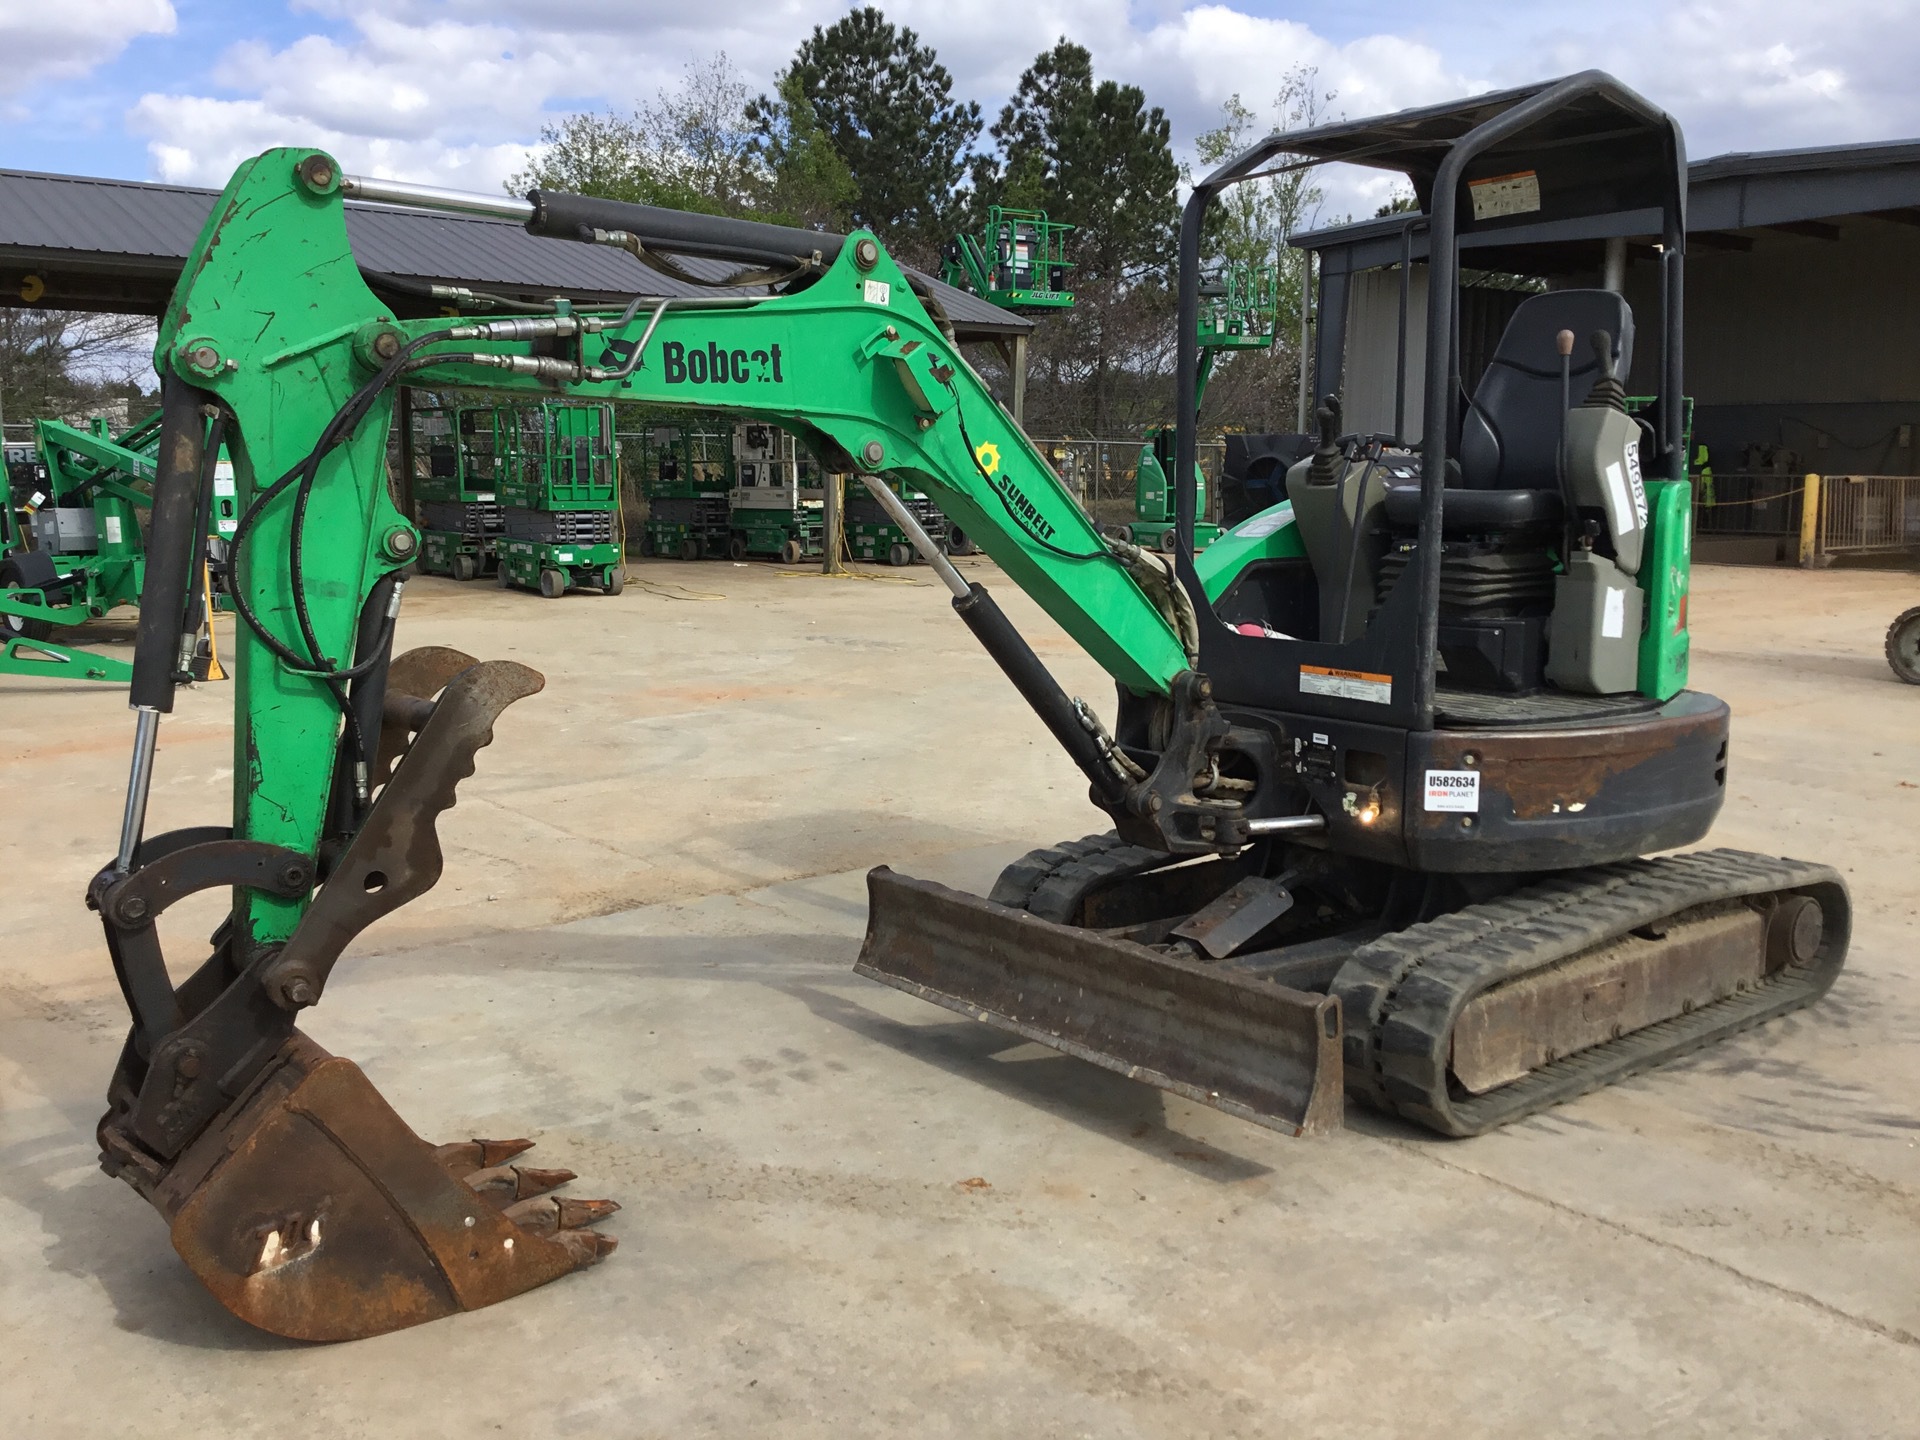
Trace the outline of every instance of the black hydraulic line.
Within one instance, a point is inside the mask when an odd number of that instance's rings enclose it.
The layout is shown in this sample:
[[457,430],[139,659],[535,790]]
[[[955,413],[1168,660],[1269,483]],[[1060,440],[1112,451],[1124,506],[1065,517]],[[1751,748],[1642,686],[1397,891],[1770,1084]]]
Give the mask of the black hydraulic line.
[[847,237],[829,233],[545,190],[534,190],[526,196],[536,211],[524,228],[533,235],[592,243],[594,230],[628,232],[644,244],[672,254],[762,263],[788,263],[818,254],[824,263],[836,258]]
[[1094,735],[1088,731],[1072,701],[982,585],[970,584],[967,596],[955,596],[952,606],[1063,748],[1089,779],[1099,802],[1114,808],[1124,803],[1125,787],[1106,759]]
[[199,499],[206,426],[203,409],[214,397],[168,373],[162,380],[162,418],[156,478],[153,484],[150,526],[129,699],[130,706],[170,714],[174,703],[177,650],[187,601]]
[[363,767],[371,765],[373,747],[367,741],[380,733],[394,631],[395,591],[401,583],[396,573],[385,574],[375,583],[363,605],[356,632],[355,661],[350,672],[354,676],[341,704],[348,728],[348,742],[339,748],[329,806],[329,834],[351,838],[365,817],[359,790],[367,778]]
[[440,306],[459,308],[463,300],[477,306],[526,312],[531,314],[548,315],[555,313],[554,303],[522,300],[488,291],[473,290],[466,287],[445,286],[391,273],[362,268],[360,274],[369,287],[377,291],[383,290],[429,300]]
[[181,631],[180,650],[177,656],[177,669],[182,679],[191,678],[192,645],[208,615],[209,606],[207,556],[212,519],[215,474],[226,428],[226,412],[220,412],[214,418],[205,442],[197,506],[197,517],[188,574],[189,591]]

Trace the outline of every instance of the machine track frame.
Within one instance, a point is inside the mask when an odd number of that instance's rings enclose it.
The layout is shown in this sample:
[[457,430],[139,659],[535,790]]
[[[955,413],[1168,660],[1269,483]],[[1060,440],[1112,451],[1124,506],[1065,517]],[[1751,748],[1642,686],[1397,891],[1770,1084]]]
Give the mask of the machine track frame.
[[[1356,944],[1326,990],[1342,1004],[1344,1076],[1348,1091],[1371,1106],[1449,1137],[1475,1136],[1659,1065],[1817,1000],[1830,988],[1843,965],[1850,933],[1850,908],[1844,881],[1832,867],[1727,848],[1563,873]],[[1481,1095],[1468,1095],[1449,1074],[1455,1028],[1471,1002],[1499,986],[1543,973],[1629,934],[1666,927],[1715,906],[1743,903],[1769,905],[1802,895],[1818,906],[1821,922],[1813,955],[1780,963],[1755,985],[1546,1063]],[[1177,862],[1108,832],[1033,850],[1004,869],[990,900],[1058,925],[1080,927],[1083,907],[1104,891]],[[1258,980],[1259,972],[1227,959],[1220,970]],[[1766,943],[1776,946],[1775,922],[1770,916]]]

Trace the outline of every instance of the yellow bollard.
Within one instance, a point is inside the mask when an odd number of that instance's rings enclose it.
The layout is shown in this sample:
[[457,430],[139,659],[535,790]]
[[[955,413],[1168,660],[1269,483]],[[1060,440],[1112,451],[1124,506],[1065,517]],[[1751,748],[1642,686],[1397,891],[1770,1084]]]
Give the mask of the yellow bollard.
[[195,680],[213,682],[224,681],[230,678],[221,665],[218,654],[213,622],[215,611],[212,598],[210,567],[203,561],[203,594],[207,597],[204,609],[204,634],[207,650],[204,660],[204,673],[202,673],[202,658],[196,655],[193,669]]
[[1812,568],[1818,565],[1820,506],[1822,477],[1816,474],[1808,474],[1804,480],[1798,563],[1803,568]]

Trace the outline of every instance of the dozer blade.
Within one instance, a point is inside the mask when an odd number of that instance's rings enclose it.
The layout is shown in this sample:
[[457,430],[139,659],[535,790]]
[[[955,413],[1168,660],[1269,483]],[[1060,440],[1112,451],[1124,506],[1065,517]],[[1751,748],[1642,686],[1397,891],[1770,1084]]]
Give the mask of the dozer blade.
[[[488,1195],[456,1177],[471,1167],[446,1156],[467,1146],[431,1147],[408,1128],[351,1061],[335,1058],[296,1032],[250,1095],[190,1146],[151,1197],[170,1219],[173,1247],[219,1302],[249,1324],[289,1338],[322,1342],[363,1338],[499,1302],[596,1260],[615,1247],[612,1239],[567,1223],[588,1224],[619,1208],[608,1202],[558,1202],[556,1223],[516,1224]],[[548,1187],[573,1177],[566,1171],[528,1171],[522,1189]],[[513,1154],[527,1142],[474,1142]]]
[[868,873],[870,917],[856,972],[990,1025],[1274,1129],[1293,1134],[1323,1133],[1343,1122],[1341,1011],[1337,1000],[1239,976],[1093,931],[1058,924],[939,884],[900,875],[883,866]]

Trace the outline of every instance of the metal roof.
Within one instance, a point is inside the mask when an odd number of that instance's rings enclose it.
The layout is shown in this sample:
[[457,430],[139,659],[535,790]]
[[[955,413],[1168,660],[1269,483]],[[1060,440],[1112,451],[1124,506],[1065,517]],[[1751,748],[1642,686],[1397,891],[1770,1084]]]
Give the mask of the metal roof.
[[[13,276],[52,270],[70,287],[96,275],[119,282],[110,295],[91,295],[93,309],[117,294],[130,308],[156,311],[163,302],[219,192],[204,188],[0,169],[0,272],[10,293],[23,283]],[[625,301],[636,295],[676,296],[712,293],[653,271],[630,256],[607,248],[537,238],[510,221],[444,214],[350,201],[345,206],[348,233],[361,269],[415,280],[498,289],[522,295],[567,294],[583,301]],[[1027,333],[1033,322],[924,275],[962,340],[1006,337]],[[737,268],[721,261],[687,257],[678,263],[691,273],[720,279]],[[51,274],[42,304],[64,303]]]

